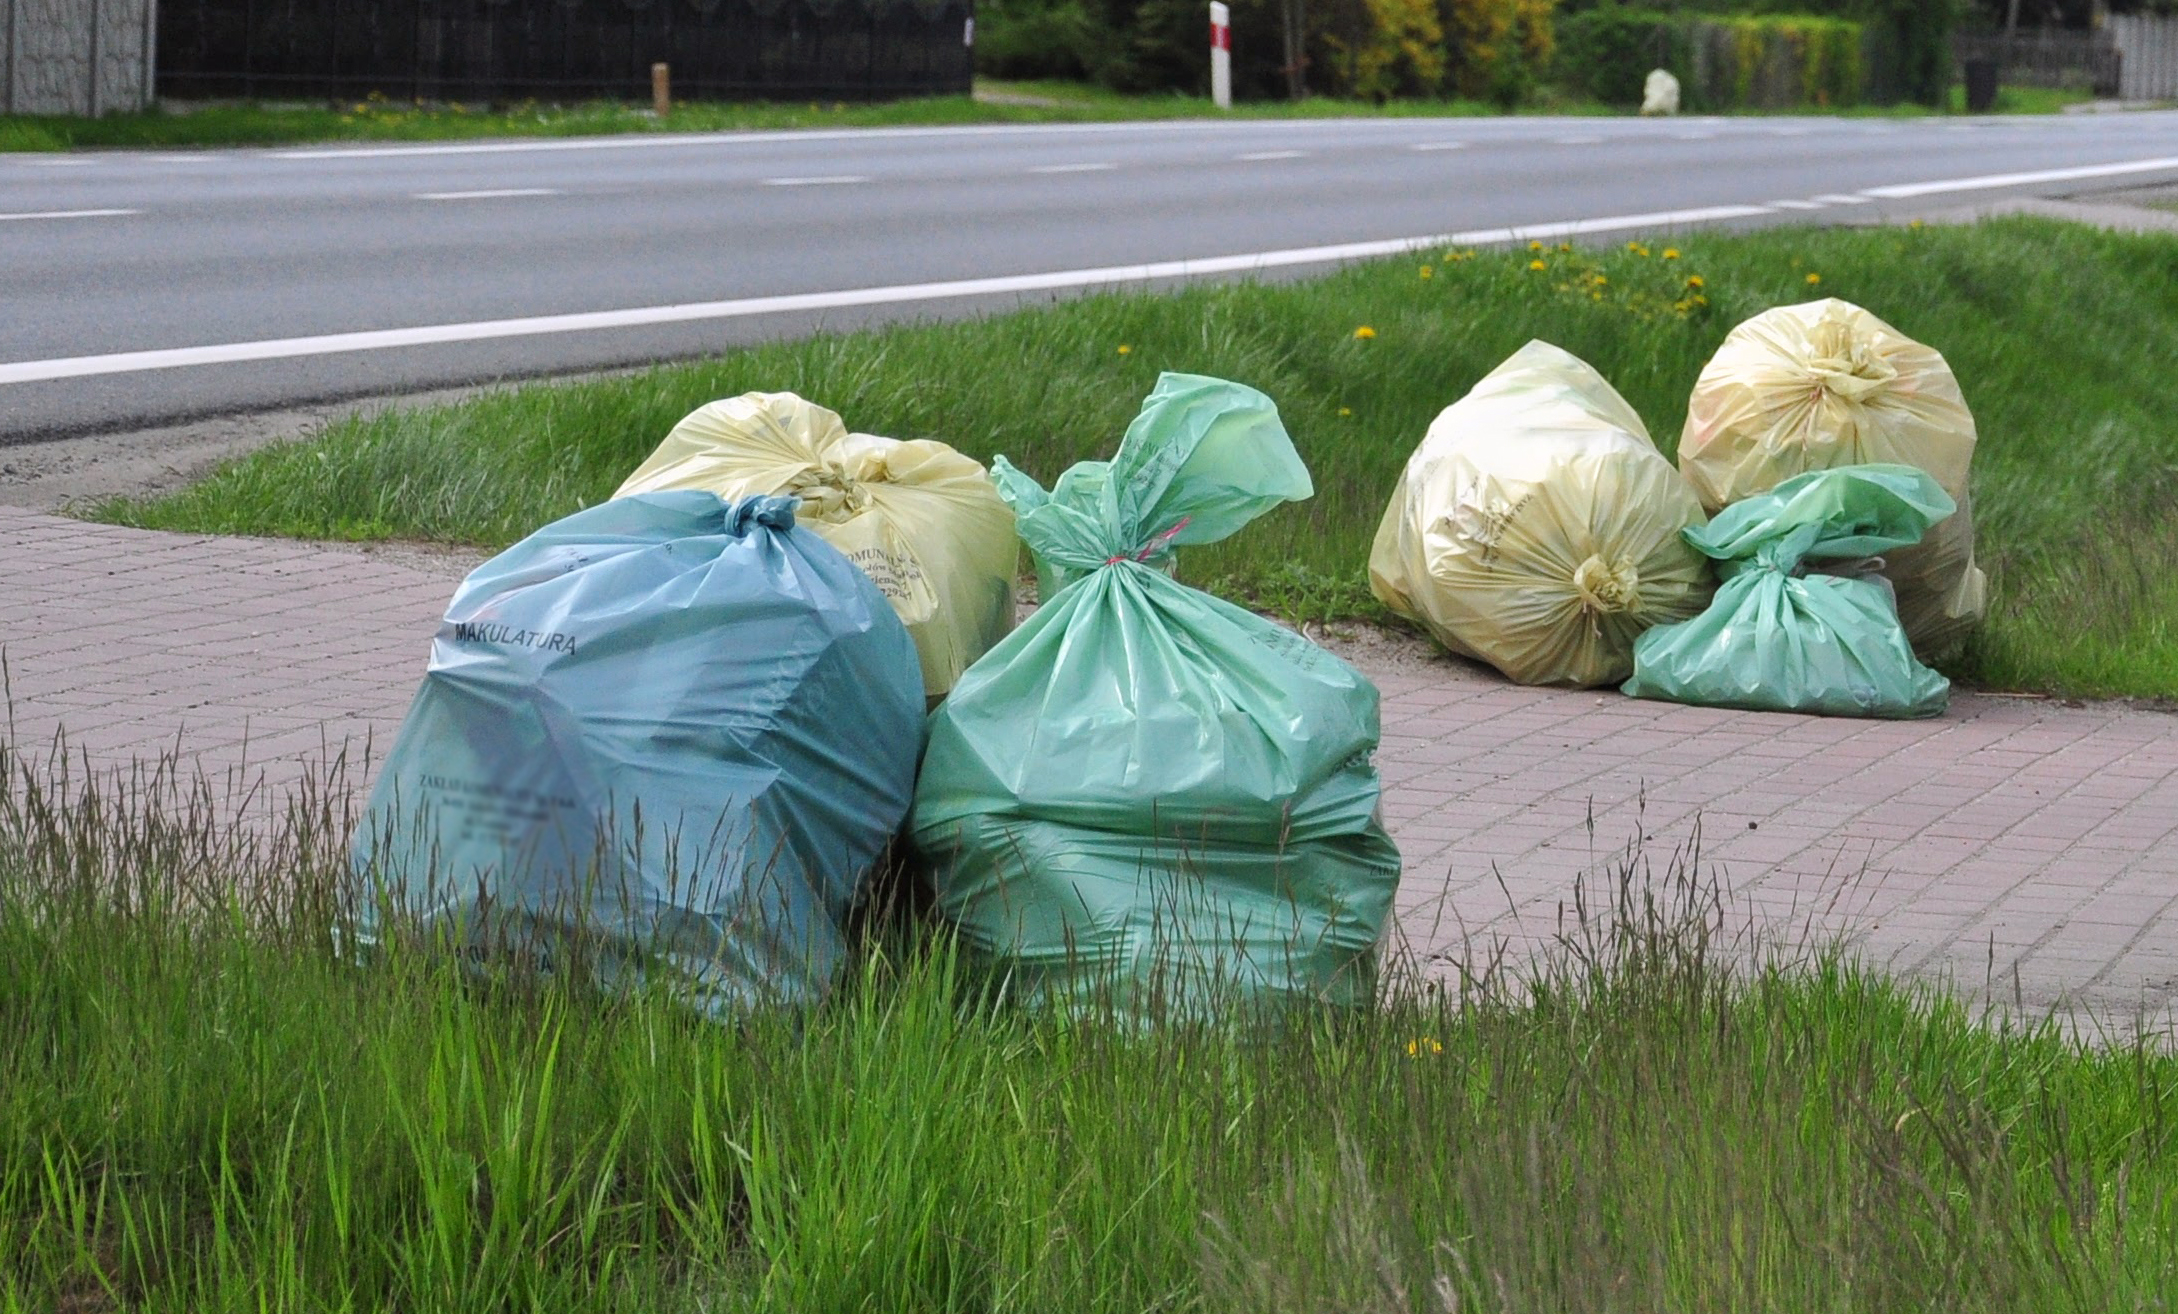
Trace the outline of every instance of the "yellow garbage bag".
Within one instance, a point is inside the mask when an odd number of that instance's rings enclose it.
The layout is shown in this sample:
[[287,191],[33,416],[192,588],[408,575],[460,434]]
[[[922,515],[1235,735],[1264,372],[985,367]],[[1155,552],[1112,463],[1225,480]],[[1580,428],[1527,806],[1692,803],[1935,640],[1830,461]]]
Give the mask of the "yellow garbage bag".
[[1704,610],[1715,588],[1705,557],[1680,537],[1681,530],[1707,521],[1691,488],[1653,444],[1637,414],[1591,366],[1552,344],[1532,340],[1437,417],[1409,462],[1381,523],[1370,556],[1371,589],[1394,612],[1423,624],[1446,648],[1487,662],[1520,683],[1584,686],[1622,681],[1631,673],[1633,642],[1649,626],[1686,619]]
[[703,488],[731,501],[755,495],[790,495],[800,498],[797,520],[840,550],[872,579],[906,624],[920,655],[926,696],[942,697],[965,669],[1012,628],[1018,547],[1013,516],[981,464],[938,441],[893,439],[848,431],[838,414],[789,392],[752,393],[707,404],[685,417],[614,495]]
[[1940,353],[1909,338],[1862,307],[1834,298],[1772,309],[1736,327],[1706,366],[1694,387],[1678,453],[1681,469],[1710,514],[1807,471],[1866,464],[1905,464],[1929,473],[1957,505],[1957,512],[1937,523],[1918,544],[1885,555],[1883,573],[1894,586],[1901,621],[1915,649],[1925,657],[1953,647],[1986,611],[1986,576],[1974,563],[1969,471],[1977,430],[1957,380]]

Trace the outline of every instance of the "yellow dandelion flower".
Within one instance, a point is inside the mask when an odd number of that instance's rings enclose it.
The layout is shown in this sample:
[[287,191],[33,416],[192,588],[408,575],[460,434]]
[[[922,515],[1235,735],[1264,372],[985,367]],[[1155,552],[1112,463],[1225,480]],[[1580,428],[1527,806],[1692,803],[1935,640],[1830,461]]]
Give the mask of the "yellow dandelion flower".
[[1922,230],[1925,226],[1923,221],[1919,219],[1914,219],[1909,223],[1908,227],[1913,230]]
[[1694,288],[1702,288],[1706,286],[1705,281],[1702,276],[1698,275],[1691,275],[1686,279],[1687,286]]
[[1528,249],[1532,252],[1540,252],[1545,249],[1543,244],[1538,240],[1529,242]]
[[1373,327],[1364,325],[1356,328],[1353,333],[1353,337],[1360,340],[1367,340],[1375,338],[1377,334]]
[[1117,346],[1117,354],[1122,355],[1127,355],[1131,353],[1131,345],[1122,343]]
[[1662,253],[1661,258],[1665,260],[1676,260],[1680,258],[1680,252],[1675,248],[1666,248]]
[[1607,277],[1600,273],[1598,273],[1593,276],[1592,280],[1595,286],[1600,287],[1607,285],[1608,281]]
[[1593,291],[1590,294],[1592,300],[1599,301],[1603,300],[1603,294],[1599,291]]
[[1422,279],[1429,279],[1433,277],[1433,268],[1429,265],[1423,265],[1419,267],[1419,277]]
[[1806,284],[1811,286],[1820,284],[1822,280],[1818,273],[1811,272],[1806,275],[1805,280]]
[[1532,271],[1542,271],[1547,269],[1547,264],[1542,260],[1538,259],[1530,261],[1528,268]]
[[1555,249],[1560,253],[1571,253],[1573,249],[1569,243],[1559,243]]
[[1352,408],[1343,406],[1338,409],[1338,415],[1341,417],[1351,417],[1353,413]]
[[1424,1037],[1409,1041],[1406,1050],[1409,1057],[1418,1057],[1425,1052],[1431,1054],[1442,1054],[1444,1050],[1442,1043],[1434,1038]]

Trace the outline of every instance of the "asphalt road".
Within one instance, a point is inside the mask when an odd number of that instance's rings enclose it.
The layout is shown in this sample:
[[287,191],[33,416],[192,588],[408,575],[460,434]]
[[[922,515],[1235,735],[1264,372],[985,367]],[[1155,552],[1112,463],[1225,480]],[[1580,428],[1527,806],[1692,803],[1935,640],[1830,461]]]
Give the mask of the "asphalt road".
[[969,313],[1088,287],[1312,268],[1450,234],[1468,242],[1568,232],[1662,235],[1699,224],[1751,225],[2178,179],[2178,112],[1961,120],[1779,119],[1536,119],[1219,122],[830,131],[257,150],[0,155],[0,444],[340,397],[638,363],[832,326]]

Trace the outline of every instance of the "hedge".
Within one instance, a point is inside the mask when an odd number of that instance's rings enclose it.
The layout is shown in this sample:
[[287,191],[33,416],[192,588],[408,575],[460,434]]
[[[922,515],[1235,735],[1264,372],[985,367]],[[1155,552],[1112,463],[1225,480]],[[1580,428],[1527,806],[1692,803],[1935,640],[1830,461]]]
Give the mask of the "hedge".
[[1681,82],[1682,108],[1703,112],[1745,108],[1840,107],[1860,103],[1865,92],[1864,29],[1853,21],[1809,15],[1692,16],[1610,7],[1570,15],[1558,20],[1557,80],[1567,89],[1615,105],[1638,104],[1647,73],[1658,66],[1672,72]]
[[[1516,104],[1538,89],[1551,64],[1553,0],[1308,0],[1305,80],[1312,93],[1380,99],[1396,96],[1463,96]],[[1207,92],[1207,5],[1201,0],[981,0],[977,9],[976,71],[995,77],[1082,77],[1120,91],[1175,90],[1199,95]],[[1274,0],[1232,0],[1234,94],[1241,99],[1283,97],[1286,87],[1281,6]]]

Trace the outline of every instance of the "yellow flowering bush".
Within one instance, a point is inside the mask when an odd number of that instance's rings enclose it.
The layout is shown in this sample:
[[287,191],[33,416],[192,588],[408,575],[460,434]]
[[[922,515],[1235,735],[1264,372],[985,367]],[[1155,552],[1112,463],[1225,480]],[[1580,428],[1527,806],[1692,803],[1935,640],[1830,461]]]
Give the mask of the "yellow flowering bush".
[[1336,0],[1325,9],[1321,39],[1333,77],[1347,94],[1380,101],[1398,95],[1420,95],[1436,89],[1444,80],[1446,49],[1435,0]]
[[1526,97],[1547,67],[1554,47],[1552,20],[1556,0],[1445,0],[1443,37],[1448,58],[1446,84],[1460,95],[1511,105]]

